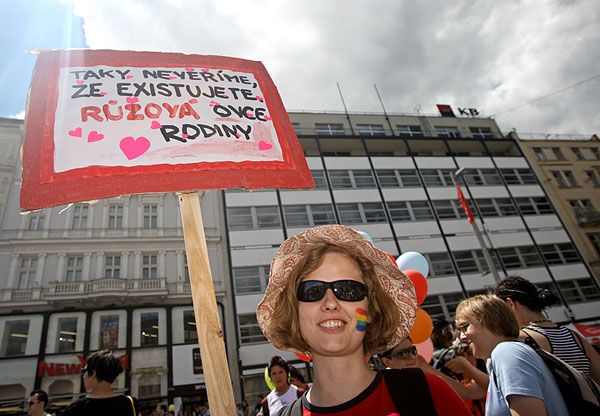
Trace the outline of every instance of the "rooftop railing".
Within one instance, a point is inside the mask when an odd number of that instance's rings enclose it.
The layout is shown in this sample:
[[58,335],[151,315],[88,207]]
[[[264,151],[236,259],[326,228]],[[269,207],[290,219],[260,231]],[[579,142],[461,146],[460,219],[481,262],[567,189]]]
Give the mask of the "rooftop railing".
[[581,141],[598,140],[598,136],[595,134],[565,134],[543,133],[527,133],[517,132],[516,135],[519,139],[524,140],[550,140],[573,141]]

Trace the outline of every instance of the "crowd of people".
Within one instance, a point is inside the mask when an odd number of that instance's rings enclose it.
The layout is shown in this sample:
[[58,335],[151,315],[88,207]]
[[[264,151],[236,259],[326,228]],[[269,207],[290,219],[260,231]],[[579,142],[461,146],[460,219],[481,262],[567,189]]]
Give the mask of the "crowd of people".
[[[413,284],[388,257],[360,234],[344,225],[328,225],[308,229],[287,239],[279,248],[272,261],[267,289],[257,309],[258,322],[265,336],[277,349],[294,352],[311,358],[313,381],[308,384],[302,373],[278,356],[273,356],[266,370],[272,391],[260,397],[253,409],[244,401],[237,406],[237,416],[402,415],[487,415],[491,416],[534,415],[560,416],[569,414],[572,398],[568,400],[540,351],[545,351],[571,365],[575,374],[587,377],[592,390],[600,383],[600,355],[586,340],[573,331],[550,320],[544,310],[561,302],[555,295],[518,276],[508,277],[497,285],[495,292],[465,299],[457,306],[454,323],[435,319],[431,339],[435,349],[429,363],[420,355],[409,335],[418,308]],[[88,395],[71,404],[64,412],[66,416],[110,414],[114,416],[140,415],[139,402],[133,397],[112,392],[111,384],[124,368],[112,352],[105,350],[89,355],[82,373]],[[37,390],[30,395],[27,414],[42,416],[49,399],[44,392]],[[157,416],[176,416],[173,409],[158,405],[155,412]],[[210,414],[207,403],[188,416],[205,416]]]
[[[543,310],[560,302],[552,293],[518,276],[508,277],[499,284],[493,294],[479,295],[464,300],[457,306],[454,325],[441,319],[435,322],[432,337],[435,350],[430,363],[420,356],[409,335],[417,310],[416,296],[411,282],[389,259],[387,255],[354,230],[341,224],[310,228],[286,240],[279,248],[273,259],[268,287],[257,309],[258,322],[267,339],[277,348],[311,357],[314,374],[313,385],[294,401],[291,395],[271,409],[269,414],[278,416],[434,414],[441,415],[568,415],[572,398],[567,399],[540,350],[554,355],[573,367],[575,374],[589,376],[590,389],[598,388],[600,357],[595,349],[575,332],[548,319]],[[385,370],[372,364],[375,355]],[[281,397],[277,389],[270,393],[271,398]]]

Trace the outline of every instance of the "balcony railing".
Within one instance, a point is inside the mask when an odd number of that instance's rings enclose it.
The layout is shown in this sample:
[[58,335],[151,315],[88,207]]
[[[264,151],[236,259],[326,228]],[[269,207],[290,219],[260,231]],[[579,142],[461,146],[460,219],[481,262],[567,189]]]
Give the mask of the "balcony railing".
[[110,278],[106,279],[97,279],[88,281],[66,282],[52,282],[43,297],[61,297],[75,295],[85,295],[100,296],[115,293],[121,293],[128,294],[131,292],[137,294],[148,292],[166,291],[166,278],[150,279],[119,279]]
[[[67,300],[80,297],[91,298],[111,296],[146,296],[158,294],[164,295],[191,295],[191,285],[189,281],[167,282],[167,278],[141,279],[113,278],[105,278],[86,281],[66,282],[52,282],[46,287],[37,287],[29,289],[8,289],[0,290],[0,302],[19,302]],[[221,292],[223,288],[223,281],[217,280],[213,282],[215,292]]]
[[587,141],[597,139],[596,135],[592,134],[563,134],[541,133],[525,133],[519,132],[515,134],[517,135],[518,139],[523,140],[546,140],[550,141],[554,140],[567,141]]
[[581,207],[577,208],[574,208],[575,214],[579,225],[584,226],[594,226],[600,224],[600,213],[593,208],[586,208]]

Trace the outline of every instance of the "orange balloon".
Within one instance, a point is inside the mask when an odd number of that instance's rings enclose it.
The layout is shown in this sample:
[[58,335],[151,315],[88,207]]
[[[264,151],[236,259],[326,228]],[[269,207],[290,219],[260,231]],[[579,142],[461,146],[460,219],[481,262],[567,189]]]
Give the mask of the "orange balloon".
[[414,344],[419,344],[427,340],[431,336],[433,327],[432,321],[428,313],[422,309],[418,308],[415,321],[413,326],[410,332],[410,336]]
[[415,270],[406,270],[402,272],[412,281],[414,286],[417,298],[417,302],[419,306],[423,302],[427,295],[428,288],[428,284],[426,278],[419,272]]

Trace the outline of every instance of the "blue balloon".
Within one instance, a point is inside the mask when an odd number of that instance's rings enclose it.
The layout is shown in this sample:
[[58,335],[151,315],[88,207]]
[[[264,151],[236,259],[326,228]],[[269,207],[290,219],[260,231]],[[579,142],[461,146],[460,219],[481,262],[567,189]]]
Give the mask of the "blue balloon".
[[373,240],[371,236],[367,233],[363,231],[354,230],[358,233],[363,237],[372,243],[373,243]]
[[429,267],[427,260],[424,256],[417,252],[406,252],[401,255],[397,258],[396,262],[398,266],[401,271],[406,270],[415,270],[422,274],[425,278],[428,275]]

